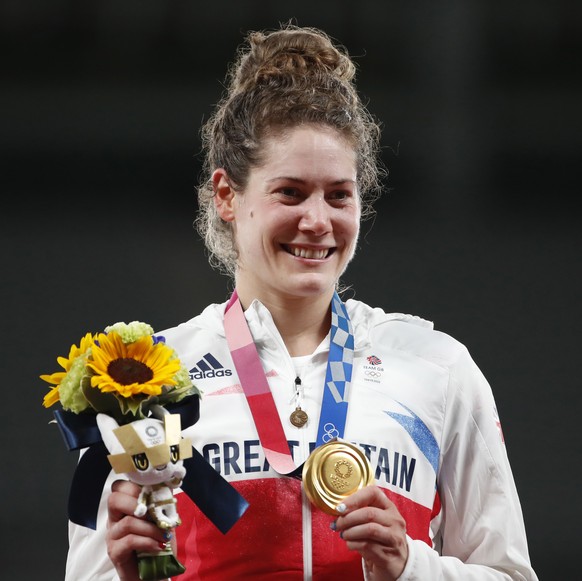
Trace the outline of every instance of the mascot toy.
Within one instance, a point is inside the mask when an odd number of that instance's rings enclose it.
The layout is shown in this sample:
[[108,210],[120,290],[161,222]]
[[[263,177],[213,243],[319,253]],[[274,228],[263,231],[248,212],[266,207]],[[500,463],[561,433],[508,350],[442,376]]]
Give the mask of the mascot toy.
[[[108,458],[114,472],[125,475],[127,479],[141,486],[135,516],[142,517],[146,515],[160,528],[165,530],[172,529],[182,523],[177,510],[173,489],[180,486],[186,474],[183,460],[192,456],[192,446],[189,440],[182,438],[180,415],[170,413],[158,404],[151,407],[152,416],[120,426],[115,419],[108,415],[100,412],[97,416],[97,423],[104,443],[110,453]],[[184,573],[185,567],[175,558],[169,541],[163,550],[153,553],[138,553],[138,567],[140,579],[144,581],[156,581]]]

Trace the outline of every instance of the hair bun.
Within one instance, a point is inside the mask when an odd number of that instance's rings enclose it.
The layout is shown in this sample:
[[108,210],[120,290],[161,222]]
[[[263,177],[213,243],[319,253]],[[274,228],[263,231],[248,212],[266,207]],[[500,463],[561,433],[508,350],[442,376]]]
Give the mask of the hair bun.
[[344,82],[349,82],[355,77],[355,67],[342,46],[342,52],[334,45],[330,37],[318,30],[287,25],[284,29],[268,33],[260,32],[253,32],[249,34],[246,54],[240,54],[240,65],[232,79],[232,89],[237,92],[247,90],[257,85],[300,83],[310,77],[309,83],[313,84],[313,77],[327,78],[333,77]]

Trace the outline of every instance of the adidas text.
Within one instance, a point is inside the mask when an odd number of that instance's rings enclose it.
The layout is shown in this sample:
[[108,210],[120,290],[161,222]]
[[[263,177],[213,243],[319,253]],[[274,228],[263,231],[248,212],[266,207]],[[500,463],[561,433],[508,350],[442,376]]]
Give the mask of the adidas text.
[[209,378],[231,376],[233,372],[229,369],[211,369],[207,371],[194,371],[192,374],[192,379],[197,379],[197,380]]

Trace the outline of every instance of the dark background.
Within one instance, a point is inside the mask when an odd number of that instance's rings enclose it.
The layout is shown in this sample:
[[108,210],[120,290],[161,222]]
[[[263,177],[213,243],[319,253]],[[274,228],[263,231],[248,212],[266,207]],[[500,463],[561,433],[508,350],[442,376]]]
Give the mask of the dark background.
[[580,471],[581,450],[578,417],[580,402],[580,225],[576,199],[580,193],[582,4],[571,0],[438,1],[340,0],[290,2],[162,0],[41,1],[5,0],[0,3],[0,140],[2,316],[2,423],[1,545],[2,578],[62,580],[67,547],[66,502],[77,453],[68,452],[42,401],[48,386],[37,377],[60,369],[55,361],[88,331],[95,332],[116,321],[143,320],[160,330],[192,317],[208,303],[227,299],[227,280],[210,269],[192,225],[196,207],[194,189],[199,174],[199,127],[219,97],[226,68],[246,30],[272,28],[292,17],[300,25],[319,26],[344,44],[357,61],[359,86],[373,113],[384,123],[384,157],[390,172],[375,224],[364,227],[360,250],[346,278],[357,298],[388,310],[418,314],[465,343],[493,386],[523,507],[533,563],[543,581],[576,579],[579,573]]

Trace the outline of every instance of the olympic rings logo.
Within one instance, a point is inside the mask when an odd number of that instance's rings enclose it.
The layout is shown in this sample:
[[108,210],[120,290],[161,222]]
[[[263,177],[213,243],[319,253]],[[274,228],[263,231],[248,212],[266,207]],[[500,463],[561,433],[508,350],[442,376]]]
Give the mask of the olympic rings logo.
[[381,377],[381,373],[377,371],[373,370],[365,370],[365,372],[366,376],[374,378],[378,378]]
[[324,425],[323,430],[324,428],[324,433],[322,436],[322,440],[326,443],[338,437],[339,437],[339,432],[333,423],[329,422]]

